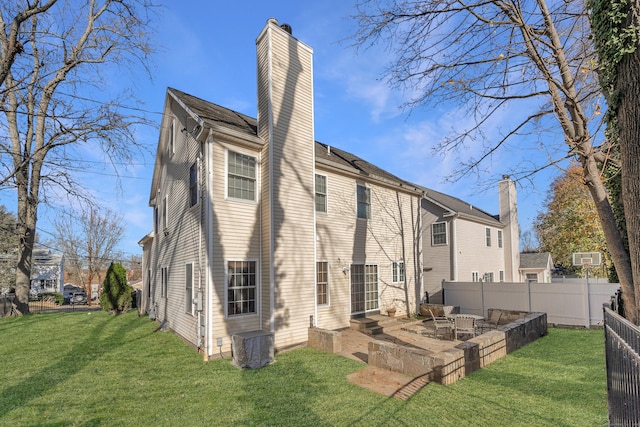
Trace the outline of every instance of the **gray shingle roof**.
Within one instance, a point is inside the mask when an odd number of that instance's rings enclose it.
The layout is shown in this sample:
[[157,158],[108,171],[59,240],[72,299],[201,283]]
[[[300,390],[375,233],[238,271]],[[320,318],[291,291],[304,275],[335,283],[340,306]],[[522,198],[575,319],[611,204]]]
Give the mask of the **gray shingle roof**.
[[172,92],[190,109],[209,125],[222,125],[253,136],[257,135],[257,121],[253,118],[218,105],[201,99],[173,88],[167,89]]
[[426,197],[445,207],[451,211],[462,215],[484,221],[485,222],[493,222],[497,225],[502,224],[497,216],[492,215],[462,200],[428,188],[423,188],[425,192]]
[[545,252],[541,253],[520,253],[520,268],[543,269],[547,267],[547,263],[550,256],[550,252]]
[[[346,151],[315,141],[315,148],[316,161],[358,174],[363,177],[402,187],[410,191],[422,192],[419,187],[392,174]],[[208,126],[223,126],[253,137],[257,137],[257,123],[256,119],[221,106],[201,99],[170,87],[169,90],[194,113],[200,117]]]

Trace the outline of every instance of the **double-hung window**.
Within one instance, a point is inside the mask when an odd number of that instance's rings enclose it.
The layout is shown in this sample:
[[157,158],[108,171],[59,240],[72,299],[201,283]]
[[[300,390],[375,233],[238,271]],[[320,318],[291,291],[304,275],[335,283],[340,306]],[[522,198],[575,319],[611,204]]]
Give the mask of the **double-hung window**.
[[491,229],[487,227],[485,230],[485,236],[486,246],[489,247],[491,246]]
[[190,207],[195,206],[198,202],[198,173],[197,162],[195,162],[190,166],[189,181]]
[[472,282],[478,282],[479,280],[479,273],[477,271],[473,271],[472,274]]
[[230,198],[252,201],[256,201],[256,158],[251,156],[231,151],[228,151],[228,171],[227,196]]
[[327,177],[323,175],[315,174],[315,208],[316,212],[327,213]]
[[168,230],[168,196],[165,196],[162,201],[162,220],[163,230]]
[[484,273],[484,282],[489,283],[493,282],[494,280],[494,276],[493,272],[488,272]]
[[371,189],[361,184],[357,184],[357,218],[366,219],[371,219]]
[[328,292],[329,288],[328,279],[328,262],[324,261],[316,261],[316,273],[317,305],[328,305]]
[[256,313],[257,271],[256,261],[227,261],[227,314],[230,316]]
[[169,130],[169,139],[168,150],[170,155],[173,155],[175,151],[175,122],[173,118],[172,118],[170,123]]
[[404,261],[400,260],[402,261],[399,261],[393,262],[392,267],[392,282],[395,283],[403,283],[405,280],[405,268]]
[[431,225],[432,233],[432,246],[445,245],[447,244],[447,236],[446,229],[447,231],[446,222],[438,222]]
[[168,286],[168,267],[162,267],[161,270],[161,297],[167,298]]
[[497,230],[497,236],[498,244],[498,248],[502,248],[503,246],[503,237],[502,230]]
[[154,208],[154,232],[158,234],[159,217],[158,207],[156,205]]

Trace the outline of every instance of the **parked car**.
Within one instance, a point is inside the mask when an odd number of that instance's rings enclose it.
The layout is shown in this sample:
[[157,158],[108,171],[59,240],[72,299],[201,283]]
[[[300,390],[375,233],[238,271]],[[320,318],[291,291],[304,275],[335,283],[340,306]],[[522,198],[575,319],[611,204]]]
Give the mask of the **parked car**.
[[70,298],[70,303],[73,304],[86,304],[87,302],[87,295],[84,291],[80,291],[78,292],[73,292]]
[[71,297],[72,297],[74,293],[82,292],[83,291],[81,287],[71,284],[65,284],[64,287],[63,291],[64,303],[67,304],[71,303]]

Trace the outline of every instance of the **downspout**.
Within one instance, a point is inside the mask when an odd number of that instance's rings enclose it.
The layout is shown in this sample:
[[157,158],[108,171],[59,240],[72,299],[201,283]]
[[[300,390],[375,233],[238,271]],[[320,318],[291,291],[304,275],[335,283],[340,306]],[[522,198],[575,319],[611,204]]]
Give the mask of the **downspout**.
[[458,281],[458,259],[457,242],[456,235],[457,237],[456,228],[456,224],[457,216],[453,216],[451,223],[451,237],[452,245],[451,243],[452,253],[452,257],[453,281]]
[[[193,303],[193,298],[198,298],[197,295],[202,292],[202,240],[203,234],[202,229],[203,211],[205,203],[205,196],[202,190],[203,168],[204,161],[202,159],[205,146],[201,141],[200,146],[200,150],[197,156],[197,169],[198,173],[197,177],[199,181],[198,184],[198,193],[200,205],[198,210],[199,214],[198,223],[198,290],[195,295],[192,292],[192,305]],[[199,351],[204,345],[203,338],[201,333],[202,319],[202,311],[197,311],[196,321],[197,320],[196,328],[197,344]],[[207,352],[202,349],[204,354]]]
[[213,315],[212,311],[213,301],[213,288],[212,279],[213,257],[213,240],[211,222],[213,216],[212,207],[212,178],[211,174],[213,161],[212,146],[213,131],[210,128],[205,145],[205,169],[206,173],[205,177],[205,193],[203,202],[205,206],[205,215],[206,261],[206,272],[205,276],[206,288],[205,329],[205,359],[208,360],[209,356],[213,354]]
[[[317,274],[317,213],[315,207],[315,192],[314,195],[313,219],[314,229],[313,227],[314,234],[313,240],[314,244],[313,246],[314,254],[314,280],[312,284],[313,288],[314,302],[315,300],[312,326],[317,326],[318,312],[317,285],[316,286]],[[312,119],[312,136],[313,134],[312,143],[313,148],[312,151],[313,174],[312,176],[314,185],[315,187],[315,167],[316,163],[315,150],[315,116],[314,107],[315,103],[313,97],[315,92],[312,90],[311,110],[312,109],[311,115]],[[312,66],[310,71],[311,77],[310,81],[314,82],[314,76],[313,74],[314,70]],[[330,274],[328,270],[326,274]],[[328,202],[327,204],[327,211],[328,209]]]

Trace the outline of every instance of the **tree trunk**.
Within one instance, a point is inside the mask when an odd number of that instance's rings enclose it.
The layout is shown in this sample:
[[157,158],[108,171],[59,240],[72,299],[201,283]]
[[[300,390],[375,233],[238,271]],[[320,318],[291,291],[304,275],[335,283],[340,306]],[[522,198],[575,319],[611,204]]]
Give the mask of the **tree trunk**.
[[16,275],[16,307],[19,312],[23,314],[29,314],[29,305],[30,277],[32,266],[32,259],[33,247],[35,240],[35,234],[36,212],[32,204],[29,195],[29,179],[28,166],[22,166],[16,176],[16,180],[18,192],[18,220],[17,231],[19,240],[18,245],[18,261]]
[[[627,54],[623,57],[617,68],[617,91],[619,95],[619,106],[617,111],[622,175],[622,185],[623,203],[627,228],[629,248],[629,255],[631,264],[633,283],[640,285],[640,117],[640,85],[637,74],[640,69],[640,42],[636,42],[635,52]],[[633,286],[628,289],[623,287],[622,292],[626,318],[636,324],[640,324],[640,291]],[[640,25],[640,6],[638,1],[633,1],[629,17],[630,25],[636,28]]]

